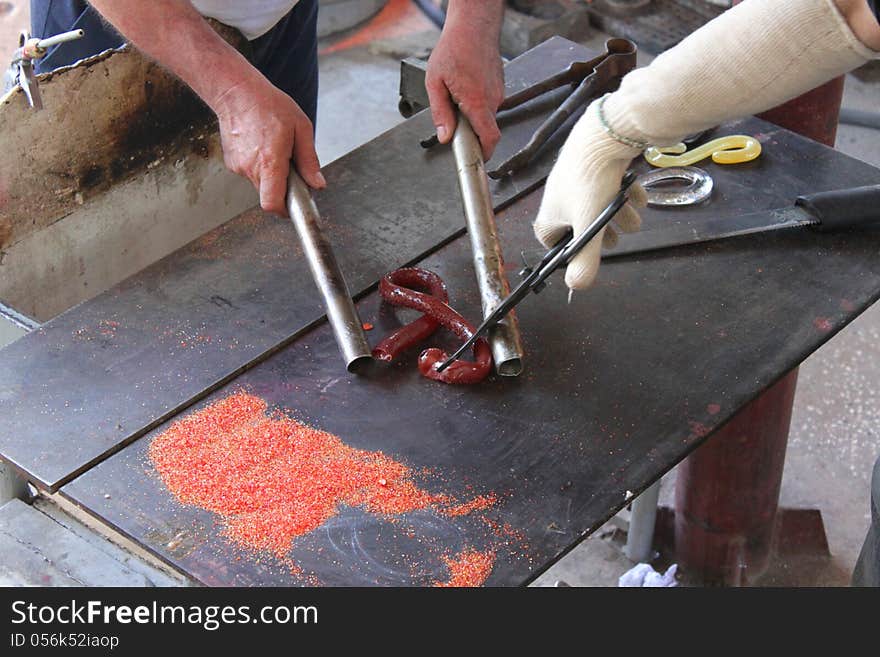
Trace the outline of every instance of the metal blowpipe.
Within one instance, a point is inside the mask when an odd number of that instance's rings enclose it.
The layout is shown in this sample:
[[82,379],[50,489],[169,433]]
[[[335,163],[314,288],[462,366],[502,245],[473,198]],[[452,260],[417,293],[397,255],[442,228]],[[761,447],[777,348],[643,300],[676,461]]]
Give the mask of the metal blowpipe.
[[[467,118],[460,113],[452,145],[468,233],[471,243],[474,263],[484,317],[489,317],[511,291],[504,270],[504,262],[500,242],[498,237],[490,191],[480,143]],[[508,315],[490,328],[488,336],[497,373],[502,376],[518,376],[523,370],[522,360],[523,350],[518,326],[515,316]]]
[[309,188],[292,166],[288,181],[287,208],[301,242],[314,280],[323,298],[328,319],[349,372],[354,372],[372,359],[370,348],[352,298],[330,244],[320,228],[320,217]]
[[525,277],[517,286],[484,321],[467,341],[443,363],[437,367],[437,371],[443,371],[472,345],[480,335],[506,317],[511,310],[531,293],[539,293],[546,285],[546,279],[559,268],[567,265],[576,254],[606,226],[627,201],[629,189],[637,177],[631,171],[625,174],[619,192],[604,210],[575,238],[570,230],[547,252],[536,267],[524,270]]

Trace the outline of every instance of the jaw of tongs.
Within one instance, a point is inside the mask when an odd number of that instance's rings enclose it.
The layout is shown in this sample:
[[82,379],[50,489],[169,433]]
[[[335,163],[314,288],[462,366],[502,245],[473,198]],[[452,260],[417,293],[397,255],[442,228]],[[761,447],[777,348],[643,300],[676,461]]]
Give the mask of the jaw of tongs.
[[637,47],[633,42],[622,38],[613,38],[606,41],[604,53],[589,61],[573,62],[566,70],[517,92],[506,99],[499,108],[499,112],[510,110],[538,97],[569,84],[572,90],[556,110],[539,126],[525,146],[487,173],[494,180],[511,174],[526,166],[571,116],[598,96],[615,90],[619,86],[621,78],[635,67]]
[[[506,112],[559,88],[570,85],[571,91],[560,105],[536,130],[525,146],[487,173],[492,179],[498,179],[524,168],[571,116],[599,95],[616,90],[623,76],[635,67],[637,47],[633,42],[622,38],[613,38],[606,41],[605,52],[591,60],[571,63],[566,69],[520,90],[507,97],[498,108],[498,112]],[[428,148],[438,143],[435,135],[422,141],[421,146]]]

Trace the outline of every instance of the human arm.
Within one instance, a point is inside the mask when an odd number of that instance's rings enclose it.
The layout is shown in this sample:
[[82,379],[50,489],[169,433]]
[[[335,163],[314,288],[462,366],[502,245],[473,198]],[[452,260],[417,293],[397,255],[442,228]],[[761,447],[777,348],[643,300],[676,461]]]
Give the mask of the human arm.
[[298,171],[312,188],[323,188],[325,184],[315,150],[312,124],[295,102],[275,87],[234,48],[215,32],[188,0],[91,0],[91,4],[141,51],[184,81],[218,115],[225,162],[232,171],[248,178],[259,191],[263,209],[286,216],[285,199],[290,160],[294,160]]
[[880,24],[878,24],[877,18],[871,10],[866,0],[834,0],[835,4],[858,40],[873,51],[880,51]]
[[[759,112],[778,105],[864,63],[877,55],[867,44],[880,42],[880,28],[871,14],[866,17],[853,0],[746,0],[693,33],[678,45],[657,57],[650,65],[627,74],[618,91],[594,102],[572,130],[550,175],[535,226],[536,237],[546,245],[554,243],[568,227],[579,232],[616,194],[622,174],[647,145],[670,145],[686,136],[730,119]],[[599,267],[602,239],[599,235],[570,263],[565,282],[573,289],[585,288],[593,281]],[[635,210],[629,205],[619,213],[617,223],[625,230],[637,230],[639,223]],[[858,30],[850,25],[851,20],[860,24]],[[867,9],[865,0],[857,1]]]

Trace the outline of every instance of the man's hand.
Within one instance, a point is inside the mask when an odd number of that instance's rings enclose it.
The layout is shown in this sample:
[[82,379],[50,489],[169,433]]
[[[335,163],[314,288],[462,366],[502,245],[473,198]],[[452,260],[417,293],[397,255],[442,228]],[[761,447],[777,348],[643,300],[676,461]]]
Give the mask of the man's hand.
[[446,24],[440,39],[429,60],[426,77],[426,87],[439,142],[446,144],[452,139],[456,125],[456,105],[468,118],[481,143],[484,159],[489,160],[500,138],[500,133],[495,117],[497,109],[504,98],[503,70],[498,45],[503,8],[502,0],[487,0],[476,2],[461,0],[450,0]]
[[255,79],[232,88],[217,100],[215,108],[219,121],[225,164],[232,171],[249,179],[259,192],[261,206],[265,211],[287,216],[286,201],[287,181],[291,159],[295,162],[296,169],[310,187],[320,189],[326,186],[315,149],[312,124],[305,114],[293,100],[266,81]]

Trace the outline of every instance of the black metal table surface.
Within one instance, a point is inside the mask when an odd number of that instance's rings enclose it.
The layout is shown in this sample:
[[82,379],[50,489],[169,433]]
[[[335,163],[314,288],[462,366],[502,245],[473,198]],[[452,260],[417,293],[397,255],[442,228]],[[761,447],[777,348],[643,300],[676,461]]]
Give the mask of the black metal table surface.
[[[880,295],[880,232],[869,230],[837,235],[791,230],[610,260],[602,266],[596,285],[566,305],[567,291],[559,279],[517,309],[526,347],[526,374],[516,379],[493,378],[475,387],[453,387],[427,381],[419,376],[412,353],[403,362],[356,377],[342,373],[330,328],[322,323],[184,413],[244,389],[355,447],[385,452],[418,471],[422,487],[463,499],[492,492],[498,503],[478,514],[452,517],[430,510],[417,511],[392,520],[343,506],[337,516],[295,542],[288,556],[303,570],[297,574],[275,557],[242,551],[223,536],[219,520],[209,512],[176,503],[156,475],[146,454],[151,440],[168,426],[162,425],[62,487],[59,493],[198,581],[210,585],[324,584],[329,585],[424,585],[449,576],[443,558],[471,548],[497,554],[487,585],[527,584],[685,456],[740,409],[851,321]],[[645,211],[645,230],[654,230],[671,218],[742,212],[785,205],[799,193],[879,182],[879,170],[752,118],[735,129],[760,135],[766,150],[760,161],[736,167],[709,166],[719,191],[710,205],[684,212]],[[452,304],[473,319],[480,311],[467,240],[461,237],[419,263],[448,280]],[[530,225],[539,204],[538,190],[499,215],[499,226],[512,271],[518,250],[535,250]],[[364,320],[375,323],[374,340],[397,325],[396,315],[371,292],[358,303]],[[451,346],[448,337],[431,341]]]
[[[52,491],[254,363],[294,339],[299,333],[323,318],[323,309],[291,222],[255,211],[241,215],[102,294],[71,309],[0,352],[0,456],[41,487]],[[439,147],[425,152],[418,144],[434,130],[426,111],[325,167],[329,190],[316,199],[351,291],[357,294],[372,286],[384,272],[416,260],[465,230],[451,149]],[[573,59],[588,59],[597,54],[556,36],[508,64],[505,71],[508,94],[566,68]],[[553,94],[511,113],[495,158],[504,158],[525,144],[537,125],[559,102]],[[490,184],[497,209],[541,183],[551,166],[559,139],[549,145],[530,167],[510,179]]]

